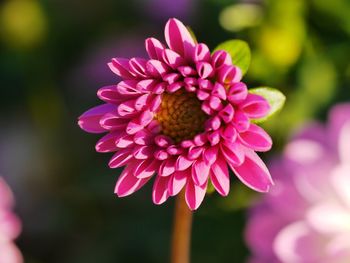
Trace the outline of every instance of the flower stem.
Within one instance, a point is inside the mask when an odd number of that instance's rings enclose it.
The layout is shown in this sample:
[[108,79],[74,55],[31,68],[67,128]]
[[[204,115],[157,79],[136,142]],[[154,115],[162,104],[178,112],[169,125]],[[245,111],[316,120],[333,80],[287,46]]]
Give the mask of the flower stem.
[[174,218],[172,238],[171,257],[171,263],[190,263],[190,247],[191,237],[192,217],[192,213],[187,206],[185,200],[185,191],[181,191],[177,196],[175,206],[175,213]]

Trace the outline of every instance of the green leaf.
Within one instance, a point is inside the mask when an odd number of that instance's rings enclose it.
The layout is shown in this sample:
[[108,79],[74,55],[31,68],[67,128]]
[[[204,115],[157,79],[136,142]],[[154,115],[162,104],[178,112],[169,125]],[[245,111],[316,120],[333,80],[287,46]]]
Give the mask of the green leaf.
[[214,52],[218,50],[223,50],[229,53],[231,56],[233,64],[237,66],[241,69],[243,75],[246,73],[249,67],[251,59],[251,54],[249,46],[245,41],[239,40],[228,40],[218,45],[214,50]]
[[215,189],[211,181],[212,180],[208,180],[208,184],[206,192],[207,194],[211,194],[214,193]]
[[279,90],[268,87],[256,87],[258,88],[249,89],[249,93],[260,95],[266,99],[270,105],[271,108],[269,112],[265,117],[257,119],[253,119],[252,122],[256,123],[260,123],[265,121],[268,119],[283,108],[286,99],[285,95],[281,92]]

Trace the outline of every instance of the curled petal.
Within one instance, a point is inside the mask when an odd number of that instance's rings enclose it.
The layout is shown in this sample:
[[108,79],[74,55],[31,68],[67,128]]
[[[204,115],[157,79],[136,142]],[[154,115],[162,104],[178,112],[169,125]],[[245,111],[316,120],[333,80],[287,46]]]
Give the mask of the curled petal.
[[230,124],[221,130],[221,135],[225,140],[226,141],[231,143],[235,142],[235,141],[237,137],[237,132],[234,126]]
[[154,38],[147,38],[145,42],[146,51],[151,59],[160,60],[162,59],[162,54],[165,47],[164,46],[160,41]]
[[166,160],[160,165],[159,170],[159,176],[163,176],[165,177],[170,175],[174,173],[175,171],[175,164],[176,160],[175,158],[171,158]]
[[133,157],[131,150],[128,148],[124,149],[122,149],[115,153],[112,157],[109,163],[109,167],[112,168],[116,168],[121,167],[127,164],[131,159],[132,161]]
[[198,44],[195,47],[193,55],[193,60],[194,62],[198,62],[202,61],[209,62],[211,57],[209,48],[208,47],[208,46],[202,43]]
[[243,101],[240,105],[240,107],[245,114],[250,118],[260,118],[265,116],[269,111],[270,110],[270,106],[266,100],[261,96],[254,94],[248,94],[246,100]]
[[146,65],[148,73],[149,74],[154,77],[157,78],[161,78],[166,75],[169,71],[169,67],[164,63],[160,61],[156,60],[149,60]]
[[100,121],[103,116],[109,112],[116,110],[116,106],[111,104],[104,104],[95,107],[87,111],[81,115],[78,119],[78,125],[79,125],[81,129],[85,130],[86,132],[95,133],[101,133],[106,132],[106,129],[104,128],[100,125]]
[[135,77],[131,74],[129,66],[129,61],[128,59],[120,58],[113,58],[111,62],[108,63],[108,65],[112,72],[121,77],[124,79],[132,79]]
[[186,62],[179,54],[174,51],[170,49],[165,49],[163,52],[163,61],[169,66],[174,69],[175,69],[186,64]]
[[226,123],[230,123],[232,120],[234,116],[234,109],[232,105],[231,104],[227,104],[219,113],[220,118]]
[[257,151],[267,151],[271,149],[272,144],[272,140],[270,136],[260,127],[256,125],[251,123],[248,130],[239,134],[239,137],[242,143],[243,144],[249,148],[254,150]]
[[230,143],[226,142],[226,143],[220,145],[220,149],[222,154],[225,158],[227,162],[234,166],[238,166],[242,164],[244,161],[245,156],[241,145],[237,143]]
[[176,171],[183,171],[190,167],[192,165],[193,161],[182,155],[180,155],[176,161],[175,167],[176,169]]
[[208,165],[209,165],[213,164],[216,160],[218,152],[219,147],[217,146],[213,146],[215,147],[210,147],[206,149],[205,150],[203,153],[203,158]]
[[217,97],[223,100],[226,100],[226,91],[225,87],[221,84],[217,82],[214,85],[213,89],[211,93],[212,95]]
[[201,61],[201,62],[196,63],[196,68],[199,76],[203,79],[205,79],[209,77],[213,76],[214,72],[213,68],[210,63]]
[[138,84],[139,82],[135,80],[126,80],[119,82],[117,85],[117,89],[120,94],[123,95],[123,100],[124,100],[129,97],[126,96],[134,97],[139,95],[142,94],[141,89],[139,89]]
[[241,110],[237,110],[234,115],[233,122],[234,125],[238,132],[242,132],[246,131],[249,127],[250,123],[249,119]]
[[135,146],[133,150],[133,156],[137,159],[148,159],[152,156],[153,152],[153,148],[150,146]]
[[241,72],[240,68],[239,68],[235,66],[230,66],[224,65],[218,69],[218,81],[223,84],[227,85],[238,82],[241,80],[242,76],[242,72]]
[[267,192],[273,183],[271,176],[265,164],[260,158],[254,151],[244,147],[242,150],[245,156],[244,161],[240,166],[235,166],[230,163],[228,163],[230,167],[238,178],[245,184],[252,189],[259,192]]
[[238,104],[244,101],[246,98],[248,94],[248,90],[247,87],[244,83],[240,82],[239,82],[231,85],[228,92],[228,99],[231,103],[236,104]]
[[105,129],[111,131],[119,131],[124,130],[127,125],[128,121],[127,119],[124,119],[120,117],[117,113],[107,113],[102,117],[100,121],[100,125]]
[[159,165],[159,161],[157,160],[152,159],[148,159],[143,161],[142,161],[137,165],[136,165],[134,170],[133,173],[135,176],[136,177],[140,179],[143,178],[148,178],[155,174],[156,171]]
[[168,189],[170,196],[174,196],[178,194],[182,189],[185,185],[187,181],[187,179],[190,175],[188,170],[185,171],[178,171],[171,175],[169,180]]
[[131,71],[133,75],[140,78],[145,78],[147,77],[146,66],[147,60],[146,60],[142,58],[133,58],[131,59],[130,59],[129,63],[130,73]]
[[158,205],[163,203],[167,200],[169,196],[168,187],[169,181],[169,177],[165,177],[157,176],[154,183],[153,187],[152,196],[154,204],[156,204]]
[[118,148],[116,145],[116,141],[122,136],[126,134],[124,132],[116,131],[117,132],[113,132],[109,133],[101,138],[97,143],[95,147],[96,151],[99,152],[113,152],[119,149]]
[[212,56],[212,63],[213,67],[217,69],[224,65],[231,66],[232,64],[232,60],[230,55],[225,51],[221,50],[216,50]]
[[207,182],[209,174],[210,169],[210,165],[208,165],[205,161],[201,160],[196,160],[198,161],[195,161],[192,167],[192,174],[193,182],[197,185],[202,185]]
[[178,20],[174,18],[170,19],[169,19],[165,27],[165,38],[167,43],[170,48],[182,56],[190,58],[192,53],[195,46],[195,43],[191,35],[185,26]]
[[201,186],[196,185],[190,178],[187,182],[185,195],[185,199],[188,206],[191,210],[195,210],[199,207],[203,200],[206,192],[207,186],[207,182]]
[[106,86],[99,89],[97,93],[97,96],[102,100],[107,103],[117,104],[122,101],[124,100],[124,96],[120,96],[122,95],[119,93],[116,85],[109,85],[111,86]]
[[211,167],[210,179],[214,187],[220,195],[225,196],[227,196],[229,192],[230,188],[230,181],[228,168],[224,158],[219,157],[216,161]]
[[150,178],[142,178],[140,179],[135,177],[133,173],[134,165],[130,165],[124,169],[117,182],[115,188],[115,193],[119,196],[117,197],[122,197],[130,195],[140,189]]

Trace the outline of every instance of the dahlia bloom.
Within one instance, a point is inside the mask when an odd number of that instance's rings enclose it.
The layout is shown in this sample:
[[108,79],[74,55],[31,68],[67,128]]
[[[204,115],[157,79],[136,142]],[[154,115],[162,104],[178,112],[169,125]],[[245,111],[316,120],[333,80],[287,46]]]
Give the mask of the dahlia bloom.
[[12,193],[10,189],[3,179],[0,176],[0,263],[19,263],[23,262],[22,256],[20,252],[16,246],[13,241],[19,234],[21,230],[21,224],[18,218],[13,214],[11,210],[13,206],[14,202]]
[[269,194],[265,195],[259,204],[252,208],[246,230],[246,239],[253,255],[251,262],[320,263],[341,263],[350,262],[350,104],[342,104],[334,107],[330,114],[328,126],[315,123],[306,128],[286,146],[283,156],[271,164],[271,171],[276,181],[276,185]]
[[196,43],[184,25],[176,19],[170,19],[165,26],[165,38],[167,47],[155,38],[147,38],[144,44],[150,59],[134,58],[129,59],[115,58],[108,64],[111,70],[124,79],[117,84],[101,88],[96,95],[105,103],[89,110],[79,117],[78,123],[83,130],[92,133],[108,133],[96,143],[96,151],[101,152],[116,152],[108,163],[111,168],[126,166],[116,183],[115,192],[120,198],[132,194],[154,177],[152,198],[155,204],[160,204],[166,201],[169,196],[176,196],[184,187],[186,201],[190,209],[196,210],[204,199],[209,179],[219,195],[226,196],[230,189],[229,167],[241,181],[254,190],[266,192],[273,183],[266,166],[254,151],[266,151],[271,148],[272,142],[268,134],[260,127],[251,123],[251,119],[264,117],[271,110],[268,102],[261,96],[249,93],[246,85],[241,81],[242,75],[241,69],[232,64],[232,59],[226,51],[219,50],[211,54],[208,47],[202,43]]

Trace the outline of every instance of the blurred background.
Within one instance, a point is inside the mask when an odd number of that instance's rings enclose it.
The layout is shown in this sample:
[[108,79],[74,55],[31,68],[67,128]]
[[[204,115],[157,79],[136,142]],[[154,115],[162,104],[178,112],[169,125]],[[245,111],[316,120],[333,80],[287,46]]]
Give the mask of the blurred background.
[[[106,63],[113,57],[145,56],[144,38],[152,36],[162,39],[165,22],[170,17],[177,17],[192,28],[200,42],[207,43],[211,49],[224,40],[238,38],[248,42],[252,50],[252,63],[245,80],[250,87],[271,86],[281,90],[288,96],[284,110],[264,126],[274,138],[274,149],[262,158],[267,160],[281,151],[287,139],[306,122],[313,119],[324,120],[330,107],[337,102],[350,101],[350,2],[346,0],[258,0],[254,1],[212,0],[135,0],[123,1],[103,0],[97,1],[69,0],[1,0],[0,8],[0,173],[13,189],[16,199],[16,211],[23,223],[23,231],[17,243],[27,263],[168,262],[173,206],[173,199],[161,206],[152,205],[150,184],[129,198],[119,199],[113,194],[114,186],[120,171],[107,168],[109,155],[97,154],[93,147],[99,136],[83,133],[76,124],[77,117],[90,107],[99,103],[95,93],[99,87],[118,82],[117,78],[107,67]],[[222,198],[215,194],[208,196],[194,216],[192,251],[193,262],[244,262],[249,253],[244,243],[243,236],[247,206],[259,196],[233,179],[230,196]]]

